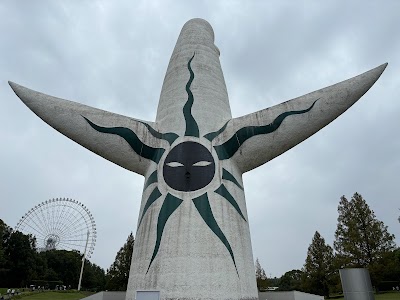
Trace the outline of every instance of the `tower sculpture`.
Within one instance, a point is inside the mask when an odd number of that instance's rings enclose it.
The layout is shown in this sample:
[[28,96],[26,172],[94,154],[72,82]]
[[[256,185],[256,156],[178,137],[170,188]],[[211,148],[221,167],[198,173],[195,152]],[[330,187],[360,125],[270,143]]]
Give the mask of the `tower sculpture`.
[[213,28],[203,19],[192,19],[184,25],[172,54],[162,88],[155,122],[145,121],[116,114],[43,94],[9,82],[14,91],[29,108],[52,127],[93,152],[129,170],[144,176],[145,180],[126,299],[134,299],[137,291],[159,291],[161,299],[178,299],[253,300],[258,298],[242,175],[276,157],[304,140],[328,124],[351,106],[374,84],[385,68],[385,64],[360,75],[342,82],[263,110],[237,118],[232,118],[224,79],[219,60],[219,50],[214,44]]

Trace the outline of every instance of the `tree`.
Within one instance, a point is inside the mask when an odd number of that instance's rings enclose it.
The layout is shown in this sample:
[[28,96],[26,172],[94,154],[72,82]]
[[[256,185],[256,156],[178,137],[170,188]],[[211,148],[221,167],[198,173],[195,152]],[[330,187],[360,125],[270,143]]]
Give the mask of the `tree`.
[[334,261],[333,249],[329,245],[325,244],[324,238],[316,231],[307,252],[307,257],[304,265],[303,272],[302,284],[304,291],[318,295],[329,296],[329,287],[331,283],[334,272],[333,259]]
[[[69,286],[71,285],[72,288],[77,288],[80,273],[81,265],[81,260],[82,256],[78,251],[56,250],[50,250],[39,253],[40,256],[47,262],[46,279],[49,280],[54,281],[58,280],[62,281],[64,285]],[[44,277],[39,279],[45,279]]]
[[[36,279],[46,282],[51,282],[60,281],[63,285],[70,286],[73,288],[77,288],[78,284],[82,260],[82,255],[78,251],[56,250],[49,250],[38,254],[42,262],[42,267]],[[82,289],[99,290],[104,289],[105,277],[105,272],[100,267],[86,259],[84,269],[82,280]],[[37,260],[38,269],[40,260]]]
[[106,278],[106,289],[110,290],[119,291],[126,291],[127,287],[129,276],[130,267],[134,244],[134,237],[131,231],[127,239],[126,243],[120,249],[117,254],[114,262],[107,271]]
[[302,290],[301,283],[301,282],[303,275],[303,271],[299,270],[292,270],[287,272],[280,278],[279,285],[279,290],[282,291],[291,291],[295,290],[300,291]]
[[[370,273],[372,273],[374,279],[378,281],[375,283],[378,290],[392,290],[392,287],[398,285],[400,281],[400,248],[388,252],[383,255],[382,259],[380,259],[379,264],[373,264],[369,269]],[[371,278],[372,281],[372,275]]]
[[256,276],[257,286],[259,291],[267,288],[267,277],[264,269],[262,268],[258,258],[256,260],[255,266]]
[[370,272],[372,282],[375,286],[381,279],[380,266],[387,253],[395,249],[394,236],[388,232],[387,227],[384,223],[378,220],[373,212],[360,194],[355,193],[349,202],[343,195],[341,198],[338,208],[339,215],[337,228],[335,234],[335,238],[334,247],[337,253],[337,260],[340,267],[361,267],[368,268]]
[[103,269],[87,260],[85,262],[85,266],[83,274],[82,283],[83,288],[88,288],[95,291],[99,291],[104,290],[105,286],[105,273]]
[[[41,282],[40,285],[52,282],[59,281],[68,286],[77,287],[81,264],[82,255],[77,251],[54,250],[38,253],[36,251],[36,241],[34,237],[30,235],[26,235],[18,231],[14,231],[9,227],[0,219],[0,285],[7,286],[21,287],[36,282]],[[104,289],[105,279],[105,274],[104,270],[86,260],[82,282],[82,286],[87,289],[98,290]]]
[[0,281],[4,284],[7,282],[8,278],[9,269],[8,262],[8,258],[5,252],[6,243],[10,236],[12,231],[10,227],[8,227],[0,218]]
[[13,286],[25,286],[31,280],[36,276],[35,270],[36,262],[36,243],[35,238],[30,235],[25,235],[18,231],[12,231],[7,240],[4,249],[4,253],[7,258],[7,266],[9,270],[7,277],[9,284]]

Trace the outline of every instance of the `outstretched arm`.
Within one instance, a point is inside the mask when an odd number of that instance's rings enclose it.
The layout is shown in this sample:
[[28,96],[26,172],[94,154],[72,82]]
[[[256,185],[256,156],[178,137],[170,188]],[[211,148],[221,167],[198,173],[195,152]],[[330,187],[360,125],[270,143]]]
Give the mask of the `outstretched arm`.
[[220,160],[233,159],[243,173],[255,168],[278,156],[296,145],[324,127],[344,112],[366,93],[381,75],[388,64],[384,64],[360,75],[339,83],[260,111],[248,115],[233,119],[227,123],[226,129],[212,142]]
[[161,145],[167,145],[174,138],[173,134],[162,134],[153,129],[151,122],[146,122],[105,111],[70,101],[54,97],[34,91],[14,83],[8,82],[18,97],[37,115],[43,120],[55,129],[86,148],[103,157],[133,172],[144,175],[150,163],[157,163],[164,150]]

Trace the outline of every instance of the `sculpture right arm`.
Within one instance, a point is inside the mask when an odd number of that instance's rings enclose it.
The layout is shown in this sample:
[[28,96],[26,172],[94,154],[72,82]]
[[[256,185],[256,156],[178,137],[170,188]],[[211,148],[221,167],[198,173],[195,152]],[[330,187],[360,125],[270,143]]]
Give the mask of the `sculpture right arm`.
[[328,124],[344,112],[363,96],[376,81],[385,69],[387,64],[384,64],[357,76],[336,84],[257,112],[231,120],[227,123],[226,128],[214,141],[214,147],[220,159],[233,159],[243,173],[253,169],[267,162],[283,153],[309,137]]

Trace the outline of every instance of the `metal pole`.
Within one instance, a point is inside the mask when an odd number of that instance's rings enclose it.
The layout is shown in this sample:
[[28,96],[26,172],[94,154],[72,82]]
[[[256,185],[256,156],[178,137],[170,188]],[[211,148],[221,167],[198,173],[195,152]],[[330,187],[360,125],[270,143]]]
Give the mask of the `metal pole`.
[[88,230],[87,232],[87,237],[84,253],[82,260],[82,263],[81,268],[79,281],[78,286],[78,291],[80,291],[81,287],[82,276],[83,274],[84,265],[86,254],[87,247],[89,238],[89,234],[90,234]]

